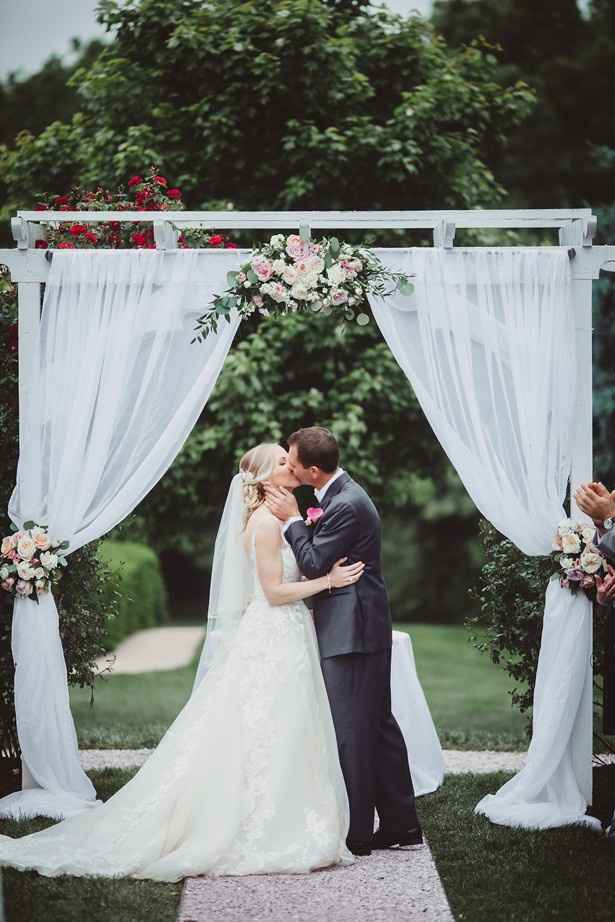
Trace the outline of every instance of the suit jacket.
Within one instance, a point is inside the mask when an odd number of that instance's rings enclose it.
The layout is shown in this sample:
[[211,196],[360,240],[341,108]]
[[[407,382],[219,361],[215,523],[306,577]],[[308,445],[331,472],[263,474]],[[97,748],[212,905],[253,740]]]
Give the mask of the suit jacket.
[[[606,625],[605,650],[605,660],[603,664],[603,732],[610,735],[615,734],[615,613],[611,609],[608,613]],[[615,564],[615,527],[603,534],[598,543],[598,548],[611,564]]]
[[370,653],[385,649],[392,644],[392,627],[389,601],[381,569],[381,522],[377,509],[365,490],[345,472],[331,484],[321,503],[324,513],[315,525],[309,527],[302,522],[294,522],[286,531],[285,536],[292,548],[301,571],[307,578],[316,578],[327,574],[338,559],[348,557],[348,563],[363,561],[366,569],[359,581],[353,585],[322,592],[314,597],[314,619],[321,658],[351,653]]

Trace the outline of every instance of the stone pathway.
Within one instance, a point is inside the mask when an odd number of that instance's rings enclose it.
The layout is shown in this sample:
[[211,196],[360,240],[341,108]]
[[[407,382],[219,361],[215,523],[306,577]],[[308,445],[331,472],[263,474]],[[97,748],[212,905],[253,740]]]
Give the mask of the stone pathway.
[[178,922],[318,922],[448,922],[455,922],[428,846],[418,849],[375,852],[370,856],[356,858],[354,865],[313,872],[303,875],[262,875],[213,878],[199,877],[186,879],[179,910]]
[[[170,670],[180,668],[190,663],[204,635],[204,628],[197,626],[164,626],[140,630],[125,638],[114,651],[115,660],[111,666],[111,674],[134,674],[146,672]],[[101,657],[95,662],[100,671],[111,664],[106,657]]]
[[[516,772],[522,767],[526,753],[512,752],[478,751],[444,750],[445,769],[448,774],[472,773],[477,774],[489,773],[497,771],[507,771]],[[124,750],[109,750],[82,750],[80,754],[82,764],[85,770],[95,770],[107,767],[120,768],[138,767],[143,764],[150,753],[151,749]]]

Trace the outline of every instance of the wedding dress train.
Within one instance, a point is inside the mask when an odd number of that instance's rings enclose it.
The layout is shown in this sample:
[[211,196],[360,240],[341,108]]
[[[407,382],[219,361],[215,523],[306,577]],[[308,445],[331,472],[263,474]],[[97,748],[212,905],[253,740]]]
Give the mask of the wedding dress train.
[[[349,821],[348,801],[339,761],[334,729],[319,661],[316,637],[311,614],[303,602],[271,607],[257,578],[253,548],[250,557],[253,595],[225,659],[211,667],[141,770],[106,802],[44,830],[16,839],[0,835],[0,865],[35,870],[46,876],[71,875],[144,878],[173,882],[190,875],[241,875],[255,873],[301,873],[353,859],[345,844]],[[300,577],[292,551],[285,545],[282,550],[284,581],[295,581]]]

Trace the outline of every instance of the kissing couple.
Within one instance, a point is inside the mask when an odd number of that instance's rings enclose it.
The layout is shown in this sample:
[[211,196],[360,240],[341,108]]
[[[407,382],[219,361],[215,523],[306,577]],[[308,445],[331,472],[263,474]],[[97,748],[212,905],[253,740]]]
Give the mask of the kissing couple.
[[[209,602],[207,636],[191,696],[146,762],[132,778],[110,798],[41,831],[16,839],[0,835],[0,863],[50,876],[63,874],[177,881],[187,876],[309,872],[318,868],[348,864],[374,849],[422,844],[405,742],[391,710],[390,684],[392,628],[388,598],[381,570],[381,528],[379,515],[367,492],[339,466],[339,446],[330,430],[310,426],[290,435],[288,452],[276,444],[260,444],[246,453],[232,479],[216,541]],[[313,487],[322,512],[303,522],[292,490],[302,484]],[[374,833],[375,810],[380,826]]]

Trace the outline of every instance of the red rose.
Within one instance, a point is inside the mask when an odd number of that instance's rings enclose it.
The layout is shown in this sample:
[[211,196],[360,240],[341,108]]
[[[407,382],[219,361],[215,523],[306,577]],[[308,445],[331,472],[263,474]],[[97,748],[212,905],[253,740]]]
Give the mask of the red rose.
[[168,197],[175,200],[179,200],[182,194],[180,188],[172,188],[168,189],[166,193]]
[[46,204],[44,203],[37,203],[35,207],[36,212],[37,211],[43,211],[48,210]]
[[148,201],[150,193],[146,188],[137,192],[135,197],[135,201],[137,206],[142,206]]
[[58,243],[57,248],[63,248],[61,249],[70,248],[75,248],[75,244],[71,242],[62,242]]
[[223,244],[224,240],[223,236],[218,234],[214,234],[216,235],[211,235],[208,239],[208,243],[212,246],[220,246]]
[[165,177],[160,175],[157,175],[153,177],[153,182],[161,186],[166,186],[168,181]]
[[98,242],[98,238],[94,233],[90,231],[86,231],[84,234],[84,238],[88,240],[90,242],[94,244]]
[[70,204],[70,196],[68,195],[55,196],[54,203],[56,206]]
[[48,245],[46,240],[38,239],[35,243],[35,248],[38,249],[45,249],[49,246]]
[[141,246],[142,247],[146,245],[146,236],[142,233],[136,232],[131,235],[131,239],[137,247]]
[[74,224],[70,226],[69,231],[71,235],[76,236],[80,235],[85,233],[87,229],[85,225],[79,224]]
[[136,185],[140,184],[143,182],[143,178],[139,175],[135,175],[130,178],[127,184],[129,188]]
[[238,248],[238,245],[236,243],[232,242],[227,242],[226,244],[226,248],[230,248],[233,249]]

